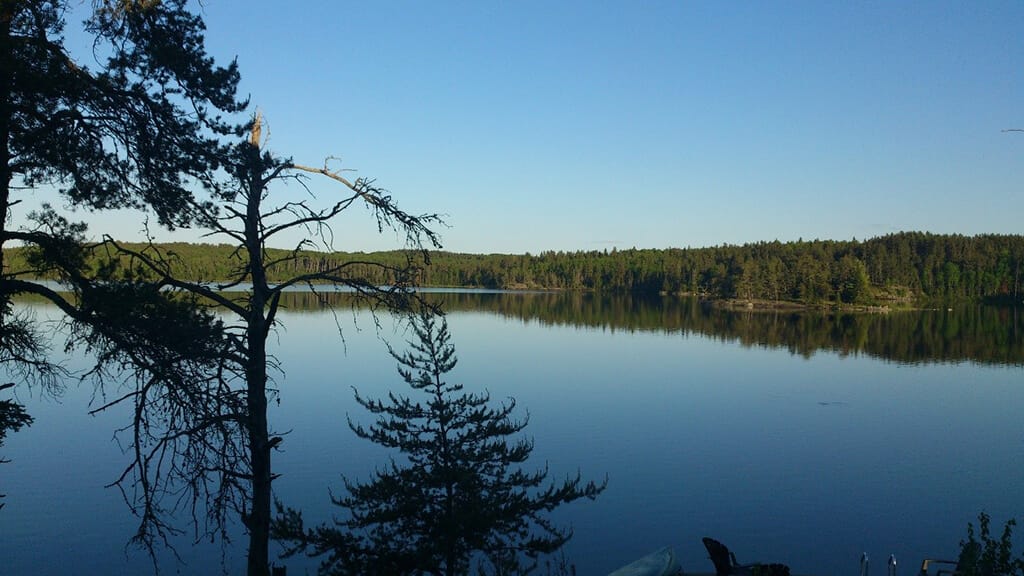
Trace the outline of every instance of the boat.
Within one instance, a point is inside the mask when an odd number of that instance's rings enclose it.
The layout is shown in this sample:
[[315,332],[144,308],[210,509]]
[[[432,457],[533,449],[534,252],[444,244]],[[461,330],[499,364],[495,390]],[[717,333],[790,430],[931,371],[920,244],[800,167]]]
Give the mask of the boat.
[[676,576],[682,573],[676,559],[674,549],[670,547],[664,547],[612,572],[607,576]]

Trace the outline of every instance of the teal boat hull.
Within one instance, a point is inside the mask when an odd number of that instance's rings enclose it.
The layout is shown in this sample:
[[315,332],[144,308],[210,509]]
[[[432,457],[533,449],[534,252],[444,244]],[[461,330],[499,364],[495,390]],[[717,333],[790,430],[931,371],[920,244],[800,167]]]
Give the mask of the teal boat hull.
[[674,576],[681,573],[674,551],[671,547],[665,547],[641,558],[612,572],[607,576]]

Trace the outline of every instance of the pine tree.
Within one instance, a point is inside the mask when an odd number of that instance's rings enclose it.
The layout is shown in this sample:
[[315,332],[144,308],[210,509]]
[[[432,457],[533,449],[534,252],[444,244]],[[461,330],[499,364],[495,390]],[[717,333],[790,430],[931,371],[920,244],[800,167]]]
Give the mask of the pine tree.
[[350,422],[351,429],[360,437],[400,452],[404,457],[375,472],[371,482],[361,483],[344,479],[347,495],[331,500],[347,513],[333,524],[305,530],[300,512],[278,505],[280,514],[275,523],[275,538],[289,544],[291,554],[306,549],[313,555],[330,554],[321,566],[321,574],[466,575],[474,563],[479,563],[481,572],[500,574],[527,573],[540,555],[555,552],[569,540],[572,531],[555,525],[545,514],[561,505],[584,497],[592,499],[604,490],[606,483],[583,482],[579,473],[559,483],[549,481],[546,467],[529,473],[521,468],[532,452],[534,442],[525,438],[513,439],[527,427],[528,419],[514,419],[515,400],[493,405],[489,392],[466,392],[462,384],[451,384],[444,378],[458,363],[445,319],[423,308],[410,319],[415,339],[408,342],[410,349],[401,353],[390,350],[398,365],[398,371],[416,398],[393,394],[382,400],[367,399],[356,393],[357,402],[378,418],[369,428]]
[[[101,248],[86,241],[86,224],[70,220],[74,208],[97,210],[134,207],[155,215],[157,223],[171,228],[194,224],[207,202],[196,198],[219,193],[215,179],[223,160],[222,138],[242,134],[242,125],[229,120],[247,105],[235,96],[239,75],[234,63],[219,67],[206,52],[203,20],[190,10],[188,0],[94,0],[80,31],[92,39],[93,50],[77,55],[65,44],[65,30],[80,3],[67,0],[0,0],[0,364],[18,386],[31,386],[45,393],[59,393],[66,370],[49,359],[51,332],[11,302],[16,295],[35,295],[57,305],[69,321],[60,329],[68,348],[81,347],[94,354],[97,399],[104,398],[104,388],[128,373],[139,377],[146,389],[165,400],[182,395],[182,385],[193,385],[195,374],[217,369],[216,345],[206,346],[205,336],[222,333],[214,314],[188,306],[184,298],[155,286],[141,286],[107,268],[93,269],[86,260]],[[173,508],[187,509],[186,498],[147,477],[125,493],[141,523],[133,541],[151,551],[179,531],[165,522]],[[175,411],[166,411],[134,430],[145,434],[194,410],[178,402]],[[0,429],[8,422],[28,422],[19,404],[0,400]],[[13,244],[27,256],[15,268],[5,256]],[[71,296],[35,279],[42,277],[60,280]],[[164,465],[169,461],[139,449],[135,457]],[[57,201],[34,210],[25,205],[50,196]],[[131,464],[116,483],[128,484],[136,471]],[[126,402],[136,396],[115,394]]]

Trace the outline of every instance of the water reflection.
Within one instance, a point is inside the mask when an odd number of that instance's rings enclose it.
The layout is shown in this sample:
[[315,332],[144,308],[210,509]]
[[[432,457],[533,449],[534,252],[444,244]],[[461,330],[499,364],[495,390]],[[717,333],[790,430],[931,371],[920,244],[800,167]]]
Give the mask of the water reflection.
[[[482,311],[547,326],[572,326],[614,331],[675,333],[698,335],[721,341],[738,342],[745,346],[783,349],[806,358],[820,351],[836,352],[842,355],[863,355],[908,364],[970,362],[999,365],[1024,365],[1024,315],[1019,308],[973,305],[937,310],[898,311],[883,313],[721,309],[693,298],[628,296],[605,296],[588,293],[516,293],[462,291],[446,293],[426,293],[429,299],[443,301],[448,311]],[[289,292],[282,297],[282,304],[294,312],[315,312],[334,307],[357,307],[361,304],[349,294],[331,293]]]
[[[680,299],[601,298],[583,294],[448,294],[430,295],[445,300],[460,359],[456,379],[503,398],[510,396],[529,411],[537,461],[549,463],[554,474],[609,475],[609,489],[597,500],[559,511],[554,520],[576,530],[566,554],[583,574],[604,574],[662,545],[676,545],[682,566],[704,573],[712,568],[699,538],[709,535],[728,543],[746,558],[786,561],[796,574],[853,574],[861,551],[883,558],[894,552],[904,561],[954,553],[967,523],[983,509],[999,519],[1019,515],[1019,487],[1024,485],[1021,369],[1001,366],[1021,363],[1019,318],[1013,310],[986,308],[876,315],[725,312]],[[121,471],[125,458],[110,432],[127,421],[125,412],[87,416],[92,387],[70,387],[59,403],[22,398],[37,423],[8,437],[3,455],[15,462],[0,467],[0,487],[10,495],[0,518],[3,574],[63,573],[69,565],[86,566],[89,573],[151,574],[147,558],[123,547],[136,525],[117,492],[103,489]],[[275,494],[305,512],[313,524],[331,520],[327,490],[342,488],[338,472],[364,480],[391,455],[349,433],[345,422],[349,413],[363,422],[349,385],[373,397],[385,397],[395,384],[394,363],[380,339],[399,345],[408,335],[382,314],[379,332],[364,308],[348,314],[352,297],[289,293],[274,353],[284,368],[276,383],[283,392],[271,415],[275,430],[289,431],[274,464],[283,475],[275,482]],[[216,544],[193,544],[188,533],[179,546],[188,565],[163,557],[160,565],[173,573],[217,573],[222,563],[234,574],[244,565],[244,545],[236,544],[224,557]],[[288,560],[288,574],[314,573],[317,561]],[[85,359],[68,358],[71,368],[89,366]]]

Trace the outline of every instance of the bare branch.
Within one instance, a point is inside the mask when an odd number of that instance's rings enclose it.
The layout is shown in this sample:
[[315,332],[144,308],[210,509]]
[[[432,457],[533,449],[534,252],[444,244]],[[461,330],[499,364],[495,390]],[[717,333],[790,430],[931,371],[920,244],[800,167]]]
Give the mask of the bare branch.
[[246,310],[233,301],[225,297],[219,292],[199,283],[181,280],[173,276],[167,266],[153,259],[143,253],[126,247],[108,236],[104,237],[104,243],[114,247],[119,253],[129,255],[139,260],[151,271],[159,275],[158,285],[170,287],[201,296],[241,316]]

